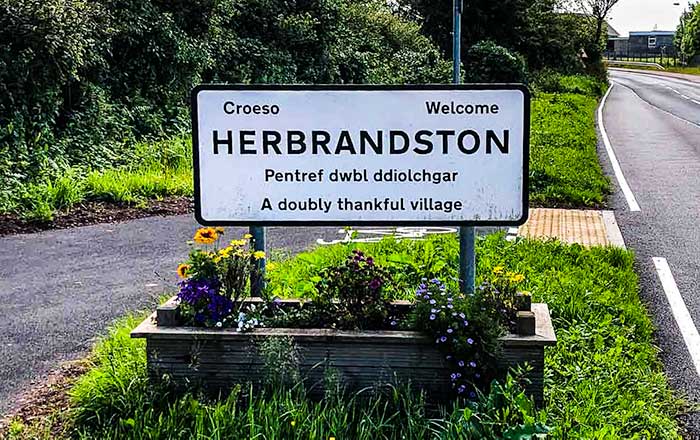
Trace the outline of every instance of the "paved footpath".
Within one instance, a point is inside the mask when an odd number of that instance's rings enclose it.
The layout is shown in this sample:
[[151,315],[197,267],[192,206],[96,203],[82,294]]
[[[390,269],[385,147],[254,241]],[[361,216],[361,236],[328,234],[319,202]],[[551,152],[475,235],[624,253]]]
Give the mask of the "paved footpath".
[[[648,306],[658,330],[657,339],[666,371],[673,387],[688,395],[690,402],[700,403],[700,337],[697,329],[700,324],[700,229],[697,224],[700,217],[700,83],[679,78],[615,70],[611,72],[612,87],[603,111],[604,128],[609,138],[608,147],[601,145],[600,150],[606,170],[619,188],[611,200],[626,244],[635,251],[637,271],[640,275],[642,298]],[[700,413],[696,412],[687,417],[692,438],[700,438]]]

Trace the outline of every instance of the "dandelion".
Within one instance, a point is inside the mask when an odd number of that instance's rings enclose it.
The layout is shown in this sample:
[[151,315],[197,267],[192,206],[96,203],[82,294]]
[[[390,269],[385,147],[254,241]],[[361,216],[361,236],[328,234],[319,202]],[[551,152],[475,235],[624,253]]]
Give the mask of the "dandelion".
[[205,228],[201,228],[197,230],[195,234],[193,239],[196,243],[203,244],[211,244],[215,242],[218,238],[219,234],[214,228],[209,227]]
[[294,427],[295,427],[296,423],[295,419],[294,421],[293,419],[290,423],[291,426]]
[[255,260],[259,260],[265,258],[265,252],[263,251],[256,251],[253,253],[253,257]]
[[246,240],[244,239],[241,239],[237,240],[232,240],[230,243],[231,246],[236,247],[240,247],[245,246],[246,242]]
[[177,273],[179,277],[184,279],[185,278],[187,277],[187,273],[191,266],[187,264],[180,264],[177,269]]
[[524,281],[525,278],[523,274],[512,274],[509,278],[510,281],[514,283],[519,283],[523,281]]
[[494,275],[499,275],[503,273],[504,269],[504,267],[499,265],[493,268],[492,271]]
[[251,234],[247,233],[243,235],[243,239],[248,240],[252,239],[254,237]]

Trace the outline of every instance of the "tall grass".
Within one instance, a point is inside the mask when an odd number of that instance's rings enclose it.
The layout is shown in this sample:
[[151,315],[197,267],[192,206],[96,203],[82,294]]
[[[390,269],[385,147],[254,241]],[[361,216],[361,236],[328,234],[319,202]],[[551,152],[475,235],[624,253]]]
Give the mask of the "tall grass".
[[51,221],[57,211],[66,210],[83,201],[101,201],[140,204],[152,199],[170,196],[191,195],[193,191],[191,169],[192,156],[189,136],[164,141],[136,144],[131,165],[103,171],[86,171],[82,169],[68,169],[59,177],[36,184],[29,184],[20,198],[20,212],[25,219],[37,221]]

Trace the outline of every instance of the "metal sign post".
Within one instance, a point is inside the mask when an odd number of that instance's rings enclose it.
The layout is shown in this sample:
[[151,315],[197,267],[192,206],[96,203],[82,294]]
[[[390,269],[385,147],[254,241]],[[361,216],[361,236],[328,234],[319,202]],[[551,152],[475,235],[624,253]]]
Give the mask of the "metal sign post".
[[[475,227],[460,227],[459,234],[460,256],[459,269],[462,291],[466,293],[472,293],[475,288]],[[461,17],[463,5],[463,0],[453,0],[453,84],[461,84]]]
[[[251,284],[251,296],[256,297],[260,297],[265,286],[265,274],[266,258],[261,258],[255,261],[254,271],[252,274],[250,282]],[[266,245],[265,240],[265,227],[250,227],[249,230],[252,237],[252,242],[254,251],[261,251],[265,252]]]

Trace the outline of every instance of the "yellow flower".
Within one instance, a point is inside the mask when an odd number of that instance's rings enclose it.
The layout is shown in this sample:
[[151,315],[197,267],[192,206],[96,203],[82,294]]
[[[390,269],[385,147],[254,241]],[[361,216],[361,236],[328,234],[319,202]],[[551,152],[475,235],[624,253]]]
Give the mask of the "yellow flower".
[[518,283],[522,282],[525,278],[523,274],[512,274],[509,278],[511,282]]
[[522,291],[521,294],[525,296],[531,296],[531,292],[529,291]]
[[177,269],[177,273],[179,277],[184,279],[185,278],[187,277],[187,273],[191,266],[187,264],[180,264]]
[[266,268],[268,271],[272,271],[276,269],[277,265],[273,262],[268,262],[266,266]]
[[232,240],[230,243],[231,247],[232,246],[238,247],[245,246],[246,242],[246,240],[242,239],[238,240]]
[[265,258],[265,252],[263,251],[255,251],[253,254],[253,258],[257,260],[264,258]]
[[228,246],[230,247],[223,248],[219,250],[219,256],[223,258],[227,258],[232,251],[233,251],[233,247],[232,246]]
[[249,240],[254,237],[251,234],[247,233],[243,235],[243,238],[247,240]]
[[210,244],[214,243],[217,239],[219,235],[214,228],[206,227],[208,228],[201,228],[195,233],[194,238],[194,242],[202,244]]
[[331,437],[330,436],[328,440],[336,440],[336,438],[332,436]]
[[296,421],[292,420],[290,423],[293,428],[296,424]]
[[224,228],[220,227],[216,227],[218,228],[215,228],[215,231],[219,234],[223,235],[224,233]]
[[493,268],[492,271],[494,275],[499,275],[503,273],[504,269],[504,267],[499,265]]

